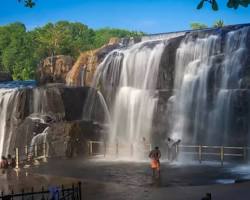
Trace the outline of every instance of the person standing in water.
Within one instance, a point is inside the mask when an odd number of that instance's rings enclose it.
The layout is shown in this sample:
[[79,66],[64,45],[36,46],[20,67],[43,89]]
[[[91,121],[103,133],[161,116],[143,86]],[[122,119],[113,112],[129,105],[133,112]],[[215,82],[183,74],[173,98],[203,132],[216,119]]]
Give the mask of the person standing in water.
[[7,169],[8,167],[8,162],[6,157],[4,156],[2,156],[1,159],[0,164],[0,168],[3,169]]
[[174,140],[168,137],[166,141],[167,145],[167,156],[169,161],[172,161],[173,159],[173,146],[175,142],[174,141]]
[[160,177],[160,161],[161,153],[159,149],[159,147],[155,147],[155,149],[151,150],[149,154],[149,158],[151,159],[151,165],[153,177],[155,177],[156,176],[156,172],[158,172],[158,177]]

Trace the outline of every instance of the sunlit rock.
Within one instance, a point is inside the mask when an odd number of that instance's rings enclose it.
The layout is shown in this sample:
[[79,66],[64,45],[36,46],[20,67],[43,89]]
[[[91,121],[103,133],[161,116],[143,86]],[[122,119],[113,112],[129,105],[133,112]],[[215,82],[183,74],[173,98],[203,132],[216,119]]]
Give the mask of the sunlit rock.
[[73,65],[74,61],[72,57],[70,56],[63,55],[59,55],[55,56],[49,57],[40,62],[37,71],[37,79],[39,84],[42,85],[48,83],[65,83],[66,81],[66,76],[67,74],[71,69]]

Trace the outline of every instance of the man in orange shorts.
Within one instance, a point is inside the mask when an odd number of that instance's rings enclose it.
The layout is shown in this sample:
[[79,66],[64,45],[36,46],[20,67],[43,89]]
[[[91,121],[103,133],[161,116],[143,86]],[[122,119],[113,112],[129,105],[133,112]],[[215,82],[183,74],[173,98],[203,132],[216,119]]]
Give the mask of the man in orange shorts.
[[160,161],[161,153],[159,149],[159,147],[155,147],[155,149],[150,151],[149,156],[149,157],[151,160],[151,165],[153,176],[154,178],[155,176],[156,170],[158,173],[158,177],[160,177]]

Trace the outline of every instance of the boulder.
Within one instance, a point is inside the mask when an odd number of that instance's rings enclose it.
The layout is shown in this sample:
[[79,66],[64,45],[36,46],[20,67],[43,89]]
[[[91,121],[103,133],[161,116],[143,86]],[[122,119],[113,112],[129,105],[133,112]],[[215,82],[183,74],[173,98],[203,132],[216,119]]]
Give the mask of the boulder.
[[46,58],[42,61],[40,63],[38,67],[37,74],[37,78],[38,84],[42,85],[48,83],[63,83],[67,82],[65,81],[67,73],[70,71],[73,65],[74,61],[72,57],[71,56],[61,55],[56,55],[58,56],[54,56]]
[[13,80],[11,74],[7,72],[0,72],[0,82],[12,81]]

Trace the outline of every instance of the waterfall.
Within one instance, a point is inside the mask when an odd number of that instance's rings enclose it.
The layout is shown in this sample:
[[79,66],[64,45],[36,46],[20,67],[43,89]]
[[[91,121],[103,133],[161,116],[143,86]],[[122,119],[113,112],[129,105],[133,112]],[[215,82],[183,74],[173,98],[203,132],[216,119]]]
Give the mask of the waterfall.
[[[92,84],[92,87],[97,89],[102,93],[110,111],[109,136],[108,140],[111,145],[117,142],[120,144],[125,144],[128,148],[132,144],[142,142],[143,137],[149,142],[151,142],[153,118],[158,99],[156,90],[159,66],[161,61],[162,54],[167,44],[167,39],[161,40],[160,39],[155,41],[146,41],[129,46],[128,47],[114,50],[107,55],[103,61],[97,68]],[[94,108],[94,100],[96,95],[92,92],[90,92],[88,100],[84,108],[84,117],[89,119]]]
[[45,114],[48,106],[47,92],[45,89],[35,88],[34,87],[33,94],[33,111],[34,113],[38,113]]
[[38,134],[33,137],[30,144],[30,148],[29,152],[32,153],[34,152],[35,145],[41,146],[42,145],[45,143],[47,143],[47,138],[50,128],[51,127],[46,127],[48,128],[45,128],[43,132]]
[[[118,50],[113,50],[115,51],[110,52],[105,58],[99,65],[96,70],[91,86],[92,88],[89,90],[87,99],[83,109],[83,119],[86,120],[90,121],[91,120],[95,121],[94,117],[93,116],[95,111],[96,103],[96,97],[97,97],[102,105],[102,109],[104,110],[105,114],[105,120],[106,122],[111,120],[109,107],[111,103],[111,99],[115,90],[115,88],[113,88],[119,84],[120,67],[123,56],[122,55]],[[97,90],[101,90],[103,92],[101,92]],[[102,95],[105,94],[105,97]]]
[[174,122],[171,133],[173,138],[181,138],[187,142],[191,142],[196,144],[200,142],[212,144],[228,144],[228,137],[233,126],[233,119],[234,115],[233,106],[236,96],[236,91],[240,89],[240,73],[244,64],[244,56],[246,56],[246,40],[249,28],[241,28],[239,30],[228,32],[224,39],[218,34],[214,34],[209,36],[195,38],[189,35],[186,38],[181,44],[177,51],[176,58],[176,64],[175,81],[174,85],[175,93],[173,113]]
[[24,109],[24,101],[26,100],[25,95],[23,88],[33,88],[35,84],[35,82],[30,80],[31,81],[13,81],[0,83],[0,156],[3,155],[5,156],[10,153],[13,153],[15,141],[16,139],[15,131],[18,126],[21,119],[23,115]]
[[235,123],[233,119],[234,113],[233,104],[236,98],[237,93],[237,89],[240,89],[240,84],[241,80],[240,73],[244,65],[244,60],[247,55],[247,51],[246,42],[247,36],[249,29],[248,27],[235,31],[228,32],[226,39],[226,43],[224,52],[225,56],[221,67],[221,71],[220,82],[217,91],[217,95],[215,99],[215,103],[213,108],[209,116],[209,122],[211,125],[208,130],[209,132],[208,138],[208,142],[212,142],[216,137],[216,132],[221,134],[221,144],[229,144],[229,137],[231,134]]
[[122,63],[120,60],[120,56],[118,57],[119,61],[114,63],[121,64],[115,67],[120,69],[119,82],[112,110],[110,130],[110,143],[114,143],[116,141],[128,145],[142,141],[142,138],[146,138],[147,141],[151,141],[151,137],[153,116],[157,100],[155,92],[157,81],[159,66],[163,50],[166,45],[164,41],[153,42],[145,42],[137,44],[125,50],[120,50],[118,55],[122,54]]
[[16,108],[17,102],[15,102],[15,98],[18,92],[14,89],[0,89],[0,157],[1,155],[5,155],[5,156],[9,153],[11,140],[12,138],[12,132],[14,116],[13,116],[16,110]]
[[110,123],[111,122],[111,118],[110,113],[108,109],[108,107],[104,98],[101,92],[99,91],[97,91],[97,95],[98,95],[100,101],[105,113],[106,119],[107,117],[107,122]]
[[65,109],[64,111],[63,101],[60,92],[58,88],[51,88],[47,87],[49,88],[34,88],[32,91],[32,100],[33,106],[32,110],[34,115],[30,118],[37,119],[41,118],[40,119],[41,122],[44,123],[44,117],[49,116],[52,120],[57,121],[63,119],[65,115]]

